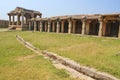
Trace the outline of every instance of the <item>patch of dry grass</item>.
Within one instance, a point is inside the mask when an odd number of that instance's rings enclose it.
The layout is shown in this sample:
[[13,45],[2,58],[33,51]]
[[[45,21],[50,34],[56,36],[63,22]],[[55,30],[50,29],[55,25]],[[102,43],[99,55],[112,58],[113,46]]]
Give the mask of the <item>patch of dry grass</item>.
[[116,56],[116,54],[120,52],[120,40],[118,39],[103,38],[91,37],[86,36],[82,37],[81,37],[77,35],[62,34],[50,33],[43,33],[37,32],[33,33],[31,32],[27,32],[25,33],[20,33],[21,36],[26,40],[30,42],[37,47],[43,50],[46,50],[54,52],[62,56],[70,58],[74,60],[83,65],[96,68],[101,71],[104,71],[113,75],[119,78],[120,78],[120,56]]
[[29,32],[0,32],[0,80],[76,80],[71,78],[70,78],[68,74],[63,70],[59,70],[57,69],[53,66],[51,61],[47,60],[45,60],[42,56],[38,56],[34,53],[26,48],[20,43],[17,40],[15,36],[17,34],[25,34],[26,36],[29,35]]

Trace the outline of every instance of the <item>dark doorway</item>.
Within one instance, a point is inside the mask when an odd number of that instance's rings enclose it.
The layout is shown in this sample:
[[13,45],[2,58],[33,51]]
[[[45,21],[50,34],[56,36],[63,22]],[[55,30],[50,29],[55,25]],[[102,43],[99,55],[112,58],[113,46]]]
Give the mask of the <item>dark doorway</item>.
[[106,29],[105,36],[112,37],[118,37],[119,27],[119,22],[117,21],[108,21],[106,25]]
[[82,24],[81,20],[77,20],[79,21],[76,21],[75,32],[77,34],[81,34],[82,32]]
[[90,32],[89,30],[89,35],[98,35],[99,29],[99,22],[95,20],[91,22],[90,25],[90,30],[89,28]]
[[68,21],[65,21],[64,26],[64,33],[68,33],[68,25],[69,25]]

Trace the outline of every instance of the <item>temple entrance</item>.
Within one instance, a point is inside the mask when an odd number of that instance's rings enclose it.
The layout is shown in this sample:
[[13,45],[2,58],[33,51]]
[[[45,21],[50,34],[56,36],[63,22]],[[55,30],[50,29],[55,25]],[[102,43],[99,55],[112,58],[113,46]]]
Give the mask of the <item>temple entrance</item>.
[[106,27],[105,36],[112,37],[118,37],[119,27],[119,22],[117,21],[108,21],[106,25]]
[[99,22],[94,20],[94,22],[93,20],[90,24],[89,32],[89,35],[98,35],[99,29]]
[[81,34],[82,32],[82,22],[79,20],[76,21],[75,32],[77,34]]
[[68,23],[69,25],[68,21],[65,21],[64,26],[64,33],[68,33]]

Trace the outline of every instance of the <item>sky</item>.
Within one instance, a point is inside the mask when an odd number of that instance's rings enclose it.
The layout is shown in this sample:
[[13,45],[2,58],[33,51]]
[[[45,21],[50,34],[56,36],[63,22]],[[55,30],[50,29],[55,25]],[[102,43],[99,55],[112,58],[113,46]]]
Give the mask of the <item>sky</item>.
[[28,9],[36,10],[41,12],[44,15],[41,17],[48,17],[57,16],[68,15],[85,14],[100,14],[115,13],[117,13],[115,12],[120,13],[120,0],[3,0],[3,1],[1,0],[0,3],[0,19],[3,19],[8,20],[8,16],[7,13],[11,11],[12,10],[13,10],[17,7],[22,7]]

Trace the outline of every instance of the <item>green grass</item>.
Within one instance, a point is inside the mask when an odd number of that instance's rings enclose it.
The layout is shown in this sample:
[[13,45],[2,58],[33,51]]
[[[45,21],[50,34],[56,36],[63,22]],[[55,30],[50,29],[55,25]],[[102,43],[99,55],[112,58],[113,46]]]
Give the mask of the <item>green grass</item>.
[[21,36],[27,41],[31,43],[35,46],[42,50],[46,50],[51,51],[62,56],[67,57],[74,60],[82,65],[88,66],[91,67],[98,69],[96,70],[104,71],[117,77],[120,78],[120,56],[115,56],[117,55],[115,54],[120,52],[120,40],[118,39],[99,38],[84,36],[86,37],[81,37],[78,35],[62,34],[50,33],[30,32],[1,32],[0,35],[0,80],[10,80],[30,80],[28,79],[36,80],[40,79],[41,80],[72,80],[67,73],[63,70],[58,70],[56,69],[52,66],[50,61],[46,60],[40,56],[36,56],[30,59],[22,61],[18,61],[17,59],[28,55],[34,54],[33,52],[27,49],[16,40],[15,35],[17,34]]
[[95,68],[98,70],[106,72],[115,76],[119,78],[120,78],[120,56],[115,56],[117,55],[115,54],[120,52],[120,40],[118,39],[111,39],[91,37],[85,36],[86,37],[81,37],[77,35],[61,34],[50,33],[30,32],[23,32],[19,34],[26,40],[30,42],[37,47],[42,50],[46,50],[54,52],[62,56],[67,57],[74,60],[79,63],[83,65]]
[[[30,32],[0,32],[0,80],[76,80],[71,78],[70,78],[68,74],[65,70],[59,70],[54,67],[51,62],[51,61],[45,59],[41,56],[39,56],[31,51],[25,47],[19,42],[17,40],[15,37],[16,34],[20,34],[24,36],[24,37],[30,36],[28,38],[31,38],[32,36],[30,37],[31,34],[34,34]],[[33,57],[29,58],[26,57],[31,55],[35,55]]]

